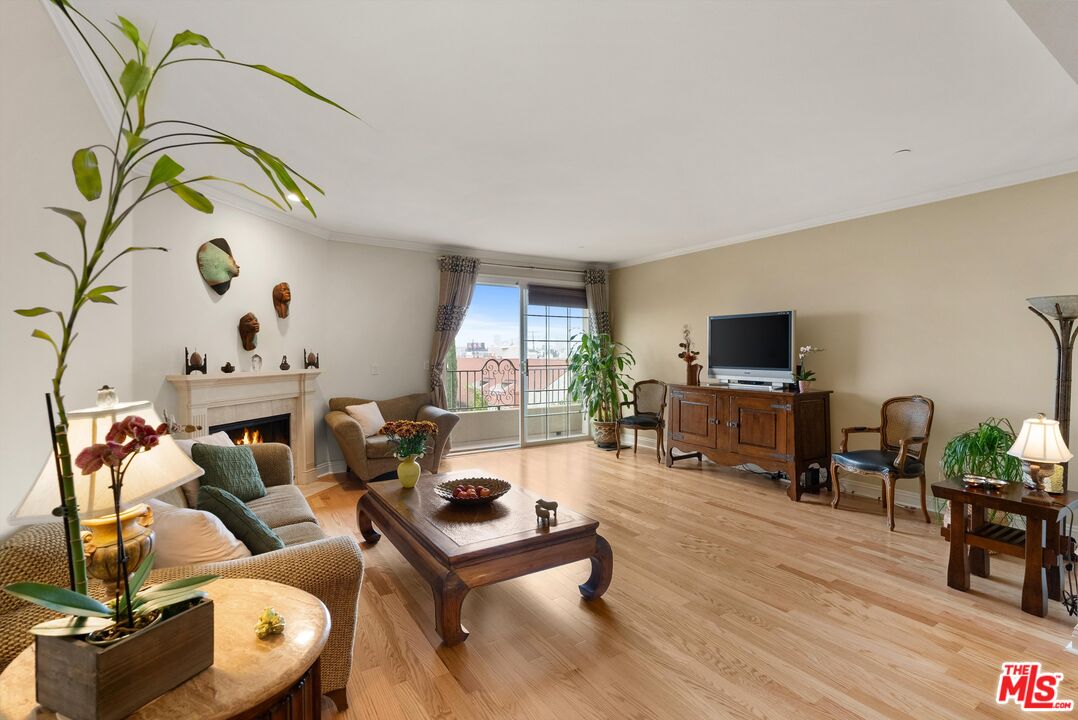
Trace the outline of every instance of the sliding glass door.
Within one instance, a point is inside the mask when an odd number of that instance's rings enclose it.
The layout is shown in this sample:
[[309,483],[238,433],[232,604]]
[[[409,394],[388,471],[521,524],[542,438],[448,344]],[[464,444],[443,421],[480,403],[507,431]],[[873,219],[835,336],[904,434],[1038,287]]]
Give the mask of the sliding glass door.
[[569,396],[568,356],[575,343],[573,339],[588,329],[586,298],[583,287],[530,284],[523,289],[521,346],[523,375],[522,420],[521,436],[524,445],[571,439],[587,435],[589,431],[586,417],[579,404],[573,402]]
[[449,409],[462,418],[453,433],[453,448],[458,452],[560,441],[588,435],[589,427],[580,406],[568,398],[567,357],[574,344],[571,339],[589,328],[584,287],[530,284],[514,280],[484,277],[477,283],[470,307],[447,359],[446,386]]

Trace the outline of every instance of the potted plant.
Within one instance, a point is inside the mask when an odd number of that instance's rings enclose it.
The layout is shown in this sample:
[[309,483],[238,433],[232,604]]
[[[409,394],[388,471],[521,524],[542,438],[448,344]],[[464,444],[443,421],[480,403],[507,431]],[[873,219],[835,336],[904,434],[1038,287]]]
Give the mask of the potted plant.
[[421,475],[421,468],[417,460],[423,457],[438,432],[437,424],[430,421],[415,421],[404,420],[386,422],[379,432],[387,437],[389,442],[395,446],[394,455],[401,461],[396,471],[403,488],[413,488]]
[[808,369],[804,362],[807,356],[813,353],[822,352],[823,348],[810,345],[799,347],[799,357],[798,364],[795,376],[798,382],[798,390],[801,392],[807,392],[811,387],[811,383],[817,379],[814,371]]
[[[52,374],[52,398],[58,415],[53,425],[53,445],[60,482],[61,508],[71,573],[71,590],[13,586],[8,589],[26,599],[75,617],[38,630],[38,639],[85,634],[120,613],[135,625],[130,636],[111,647],[127,647],[146,630],[139,629],[136,608],[168,607],[149,597],[189,589],[187,582],[140,590],[151,563],[146,561],[125,579],[124,592],[106,604],[89,597],[85,552],[80,525],[63,381],[77,333],[77,319],[95,305],[113,305],[123,287],[106,283],[105,274],[117,260],[130,253],[167,248],[135,246],[118,249],[111,242],[124,222],[144,201],[168,192],[199,212],[212,213],[215,205],[195,187],[204,183],[226,183],[252,193],[282,210],[291,209],[294,201],[315,214],[307,193],[323,191],[276,155],[256,145],[203,123],[151,116],[148,98],[161,79],[192,63],[212,63],[214,67],[244,68],[274,77],[306,95],[348,113],[346,109],[294,78],[264,65],[230,60],[203,35],[187,30],[177,33],[158,58],[151,59],[151,37],[122,15],[114,25],[120,37],[116,42],[69,0],[49,0],[51,4],[71,26],[94,59],[121,112],[119,124],[109,139],[76,150],[72,159],[73,183],[86,201],[105,205],[97,214],[101,224],[91,227],[82,211],[56,207],[47,208],[71,221],[81,238],[75,257],[58,257],[43,251],[35,255],[69,275],[74,285],[70,305],[60,308],[33,306],[15,311],[24,317],[56,320],[56,330],[35,327],[31,335],[49,344],[57,359]],[[213,175],[188,173],[169,153],[188,146],[216,147],[233,151],[259,169],[268,178],[271,196],[247,185]],[[183,644],[177,632],[155,644],[167,647]],[[76,642],[65,643],[67,661],[77,657]],[[82,709],[76,717],[100,717],[94,708]],[[38,689],[42,689],[43,665],[38,655]],[[153,683],[134,683],[140,691],[151,688]],[[69,681],[61,672],[55,682]],[[150,626],[168,627],[171,621]],[[123,527],[117,530],[123,545]]]
[[[1023,474],[1021,460],[1006,453],[1015,442],[1016,434],[1008,418],[995,419],[991,417],[979,423],[977,427],[953,437],[944,447],[940,462],[941,471],[946,478],[959,479],[968,474],[995,478],[1011,483],[1023,482]],[[999,518],[994,517],[996,511],[991,511],[994,515],[988,519],[993,522],[1001,520],[1009,524],[1014,519],[1008,514],[1000,514]],[[950,510],[948,501],[945,513],[941,518],[945,525],[949,523]]]
[[625,371],[636,363],[630,349],[615,341],[607,333],[585,334],[572,338],[578,342],[568,356],[569,394],[572,400],[583,404],[593,422],[593,435],[596,445],[602,448],[617,448],[616,423],[621,402],[626,398],[629,387],[625,379]]
[[[139,454],[151,451],[168,431],[167,423],[154,428],[134,414],[114,423],[102,442],[83,449],[74,462],[84,475],[92,475],[104,467],[109,468],[114,515],[95,523],[93,539],[105,545],[93,551],[92,573],[107,581],[112,598],[105,603],[69,589],[33,582],[14,583],[4,588],[9,594],[51,610],[64,613],[66,617],[37,624],[29,631],[36,636],[37,701],[44,706],[74,719],[122,717],[213,664],[212,607],[199,587],[217,578],[209,574],[142,588],[153,564],[152,535],[127,527],[147,510],[144,505],[121,512],[123,477]],[[176,672],[155,675],[154,682],[140,682],[142,671],[149,666],[172,667]],[[130,568],[128,552],[136,553]],[[202,636],[200,641],[187,641],[194,636]]]

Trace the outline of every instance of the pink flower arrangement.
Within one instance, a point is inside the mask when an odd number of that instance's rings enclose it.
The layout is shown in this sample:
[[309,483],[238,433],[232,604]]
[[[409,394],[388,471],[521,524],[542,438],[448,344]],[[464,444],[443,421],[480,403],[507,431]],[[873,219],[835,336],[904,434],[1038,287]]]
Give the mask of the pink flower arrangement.
[[169,433],[169,426],[165,422],[155,428],[148,425],[142,417],[132,415],[114,423],[106,435],[106,442],[92,445],[82,450],[78,455],[75,461],[76,466],[81,469],[83,475],[89,475],[106,466],[114,470],[114,481],[119,480],[121,485],[126,465],[120,468],[124,460],[142,451],[148,451],[159,444],[159,437]]

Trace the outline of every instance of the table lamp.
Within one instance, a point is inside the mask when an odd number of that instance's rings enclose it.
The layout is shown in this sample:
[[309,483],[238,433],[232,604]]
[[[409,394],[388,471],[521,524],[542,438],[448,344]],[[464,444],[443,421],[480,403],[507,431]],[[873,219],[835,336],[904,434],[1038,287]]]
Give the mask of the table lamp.
[[[130,465],[124,477],[122,501],[125,507],[120,514],[123,540],[128,559],[128,571],[133,572],[153,548],[152,511],[142,501],[179,486],[202,475],[204,471],[189,458],[170,436],[165,435],[152,451],[143,453]],[[117,582],[117,535],[109,468],[103,468],[87,476],[75,469],[75,488],[84,538],[88,574],[109,584]],[[73,411],[68,413],[68,436],[72,459],[90,445],[102,442],[114,422],[131,415],[142,417],[152,428],[162,423],[150,402],[138,401]],[[58,489],[57,464],[51,451],[43,469],[25,497],[8,518],[13,525],[54,521],[58,515],[53,511],[61,504]]]
[[1030,475],[1033,481],[1039,489],[1052,494],[1059,494],[1064,492],[1062,475],[1055,472],[1057,464],[1068,462],[1073,456],[1063,440],[1058,421],[1045,418],[1043,413],[1034,418],[1026,419],[1012,447],[1008,450],[1008,454],[1021,459],[1029,463]]

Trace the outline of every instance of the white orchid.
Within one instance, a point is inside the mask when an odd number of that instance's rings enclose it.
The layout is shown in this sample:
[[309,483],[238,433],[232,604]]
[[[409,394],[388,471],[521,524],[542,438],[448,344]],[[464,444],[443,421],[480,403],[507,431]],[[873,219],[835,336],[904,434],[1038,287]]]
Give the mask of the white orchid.
[[810,354],[824,351],[824,348],[819,347],[811,345],[807,345],[799,348],[799,362],[803,362],[804,359]]

